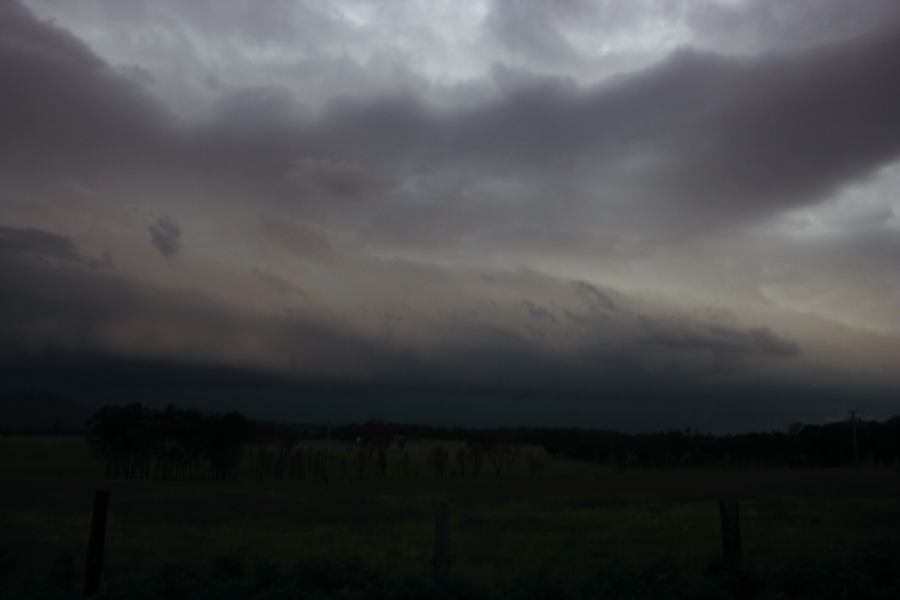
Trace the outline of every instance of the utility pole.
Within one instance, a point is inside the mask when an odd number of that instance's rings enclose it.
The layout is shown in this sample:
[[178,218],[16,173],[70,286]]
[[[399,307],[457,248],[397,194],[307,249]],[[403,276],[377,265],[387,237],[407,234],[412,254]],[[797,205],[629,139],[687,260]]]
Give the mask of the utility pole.
[[852,435],[854,458],[854,463],[857,467],[859,464],[859,451],[858,447],[857,424],[857,416],[860,411],[856,410],[851,410],[849,414],[851,423]]

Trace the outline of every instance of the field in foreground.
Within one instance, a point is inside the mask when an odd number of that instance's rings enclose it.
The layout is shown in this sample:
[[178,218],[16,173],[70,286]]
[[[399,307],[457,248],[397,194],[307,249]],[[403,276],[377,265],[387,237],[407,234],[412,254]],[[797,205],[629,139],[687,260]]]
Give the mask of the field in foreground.
[[[893,468],[805,470],[741,469],[620,470],[598,465],[551,460],[540,474],[438,478],[426,472],[414,479],[378,478],[322,483],[290,481],[104,481],[82,438],[0,438],[0,597],[79,597],[93,491],[97,486],[112,490],[103,585],[108,597],[489,597],[705,597],[900,598],[900,472]],[[720,563],[718,498],[741,498],[745,562],[741,573],[728,572]],[[443,500],[450,505],[450,579],[438,586],[431,581],[435,508]]]

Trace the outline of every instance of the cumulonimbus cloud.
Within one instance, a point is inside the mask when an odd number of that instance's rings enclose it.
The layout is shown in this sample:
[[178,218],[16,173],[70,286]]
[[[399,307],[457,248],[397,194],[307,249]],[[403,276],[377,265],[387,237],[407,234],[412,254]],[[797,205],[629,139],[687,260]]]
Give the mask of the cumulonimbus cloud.
[[[696,380],[814,378],[818,368],[891,370],[879,338],[831,325],[824,334],[808,323],[825,304],[838,316],[861,314],[877,324],[893,323],[897,218],[892,194],[898,183],[884,174],[900,156],[900,26],[887,8],[862,24],[804,33],[802,40],[760,51],[777,28],[758,15],[742,52],[717,51],[710,41],[751,4],[694,15],[685,47],[625,65],[617,76],[592,79],[579,75],[590,63],[571,25],[592,11],[587,5],[546,8],[548,24],[496,2],[486,14],[479,40],[500,57],[464,81],[436,81],[415,70],[405,56],[370,58],[329,56],[326,39],[314,34],[302,62],[273,65],[258,51],[259,69],[279,77],[234,79],[184,63],[205,99],[180,112],[167,75],[148,64],[113,64],[68,20],[46,21],[12,0],[0,9],[0,268],[16,292],[4,291],[0,327],[23,346],[80,348],[243,365],[304,377],[326,375],[358,382],[590,390],[624,370],[642,380],[678,372]],[[230,3],[220,13],[244,44],[291,41],[268,6],[252,23],[231,23],[240,3]],[[166,3],[160,13],[208,38],[218,33],[180,3]],[[97,269],[80,248],[110,248],[118,269]],[[847,190],[859,187],[863,211],[827,208]],[[337,13],[316,23],[339,39],[347,25]],[[142,3],[121,4],[119,15],[151,20]],[[730,304],[734,318],[706,318],[705,308]],[[183,250],[182,227],[201,248],[197,253]],[[313,5],[278,3],[283,7],[321,16]],[[622,13],[623,24],[654,16]],[[53,300],[56,289],[71,301]]]

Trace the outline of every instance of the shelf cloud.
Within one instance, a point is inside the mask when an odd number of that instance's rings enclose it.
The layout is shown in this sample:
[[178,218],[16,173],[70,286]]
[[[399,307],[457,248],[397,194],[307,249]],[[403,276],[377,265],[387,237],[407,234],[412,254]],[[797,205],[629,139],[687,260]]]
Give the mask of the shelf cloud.
[[[598,422],[633,398],[668,387],[675,405],[712,386],[763,385],[775,390],[826,388],[878,395],[896,392],[900,350],[900,161],[900,13],[895,2],[746,2],[562,2],[384,3],[370,2],[179,2],[11,0],[0,7],[0,317],[7,364],[63,353],[245,369],[298,382],[339,381],[363,390],[409,388],[487,394],[587,395],[599,398],[590,410]],[[565,410],[549,398],[537,413],[562,421]],[[792,396],[784,394],[783,406],[759,405],[766,414],[789,414]]]

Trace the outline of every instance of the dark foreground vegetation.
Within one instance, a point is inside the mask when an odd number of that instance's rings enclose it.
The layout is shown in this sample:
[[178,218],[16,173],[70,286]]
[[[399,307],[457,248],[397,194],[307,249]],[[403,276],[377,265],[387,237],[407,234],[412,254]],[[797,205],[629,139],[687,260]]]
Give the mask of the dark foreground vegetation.
[[[100,409],[78,435],[6,435],[0,443],[0,598],[80,598],[85,569],[94,490],[110,490],[109,517],[100,590],[101,598],[257,598],[523,598],[748,598],[900,598],[900,473],[896,443],[898,420],[791,427],[788,431],[720,437],[683,431],[635,435],[575,429],[466,429],[387,424],[378,421],[332,428],[255,422],[236,413],[213,415],[172,407],[161,410],[135,405]],[[743,559],[737,564],[723,562],[719,499],[740,499]],[[449,568],[439,575],[435,570],[437,506],[449,505]]]
[[[88,420],[87,436],[94,453],[104,461],[106,477],[133,479],[234,479],[247,453],[249,460],[247,476],[257,479],[321,479],[386,475],[389,469],[404,477],[414,476],[418,467],[405,442],[413,440],[437,440],[424,460],[434,476],[479,476],[484,468],[499,477],[523,465],[532,476],[541,472],[547,455],[628,467],[741,466],[805,467],[835,467],[855,464],[900,465],[900,416],[883,422],[846,421],[819,425],[793,424],[788,431],[718,436],[687,431],[634,434],[585,429],[536,428],[465,429],[382,423],[378,420],[332,428],[254,422],[237,413],[209,415],[172,406],[160,411],[137,405],[104,407]],[[308,442],[325,439],[355,443],[355,452],[332,456],[325,447]],[[522,453],[522,447],[542,450]]]
[[[543,472],[531,475],[525,467],[507,473],[438,477],[432,470],[408,479],[392,474],[317,480],[259,480],[248,477],[249,455],[232,480],[175,480],[108,479],[82,437],[6,437],[0,443],[0,598],[79,598],[84,578],[92,500],[96,487],[110,489],[109,521],[100,591],[102,598],[586,598],[897,598],[900,578],[900,471],[872,466],[826,469],[717,468],[627,469],[548,456]],[[718,498],[740,498],[744,557],[737,568],[722,563]],[[432,564],[435,548],[435,509],[441,501],[449,504],[449,573],[436,579]],[[450,440],[405,441],[406,450],[424,457],[435,447],[453,447]],[[329,456],[354,454],[358,447],[355,441],[329,443]]]
[[[714,560],[696,570],[687,571],[675,561],[661,560],[643,566],[613,565],[597,570],[583,579],[564,579],[552,573],[540,571],[522,576],[496,590],[452,578],[439,582],[428,576],[390,577],[359,564],[317,560],[301,561],[286,567],[263,560],[250,563],[238,555],[225,555],[203,565],[165,564],[149,575],[119,577],[109,582],[97,599],[196,600],[287,600],[320,599],[423,600],[435,599],[576,600],[640,600],[811,599],[861,599],[894,600],[900,596],[900,563],[897,546],[873,548],[850,560],[838,557],[812,564],[796,561],[763,570],[757,568],[729,569]],[[28,598],[64,599],[80,597],[74,591],[78,574],[76,566],[58,560],[49,579],[31,582],[24,590]],[[8,558],[6,568],[13,564]]]
[[386,425],[376,422],[337,428],[332,435],[344,439],[369,438],[373,431],[384,430],[383,437],[402,435],[409,438],[447,440],[464,440],[489,448],[499,445],[524,444],[543,447],[549,453],[572,459],[626,466],[660,467],[687,466],[713,466],[835,467],[863,463],[878,465],[900,465],[900,415],[882,422],[855,420],[840,421],[820,425],[793,423],[785,431],[761,432],[727,435],[706,434],[689,430],[633,434],[585,428],[506,428],[486,429],[446,428],[412,425]]

